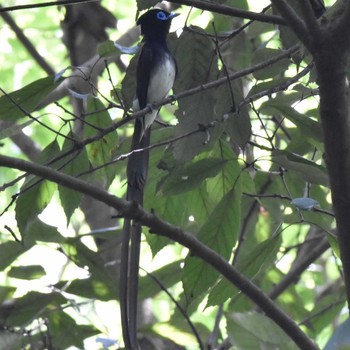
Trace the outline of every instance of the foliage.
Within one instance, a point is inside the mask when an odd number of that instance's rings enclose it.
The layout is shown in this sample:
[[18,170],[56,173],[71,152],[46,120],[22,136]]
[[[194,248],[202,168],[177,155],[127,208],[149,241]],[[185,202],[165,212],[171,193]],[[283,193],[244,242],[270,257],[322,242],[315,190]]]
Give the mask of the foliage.
[[[324,138],[318,108],[319,101],[315,69],[307,52],[293,48],[296,36],[284,28],[258,21],[246,22],[241,19],[208,12],[192,11],[185,5],[177,10],[182,14],[174,22],[176,33],[169,36],[169,46],[177,61],[178,74],[174,88],[175,105],[168,102],[161,110],[162,122],[153,126],[151,158],[144,207],[159,217],[193,235],[228,261],[272,299],[285,312],[320,346],[324,345],[342,319],[341,312],[346,302],[341,274],[327,171],[324,159]],[[88,215],[99,217],[100,212],[89,212],[83,194],[50,181],[12,169],[2,169],[1,175],[0,288],[0,349],[65,349],[71,346],[87,349],[99,349],[95,339],[109,338],[111,346],[122,345],[119,329],[118,300],[118,280],[115,269],[122,217],[113,218],[114,225],[94,226]],[[33,161],[103,188],[120,197],[125,195],[125,159],[129,151],[132,125],[126,117],[126,110],[133,98],[135,57],[131,58],[129,68],[111,63],[100,78],[98,90],[88,78],[83,79],[95,94],[78,101],[86,107],[84,115],[78,116],[67,98],[38,110],[38,105],[59,85],[74,80],[74,72],[56,81],[54,76],[46,76],[32,56],[24,50],[5,24],[0,30],[3,66],[0,103],[2,154]],[[145,270],[140,281],[140,299],[151,298],[154,322],[140,329],[141,333],[171,339],[189,349],[199,349],[198,340],[213,347],[226,339],[238,349],[296,349],[295,344],[277,325],[257,310],[256,305],[212,267],[179,244],[154,234],[145,227],[140,267]],[[63,45],[57,43],[59,21],[51,22],[50,18],[57,18],[58,8],[49,7],[14,12],[13,17],[40,52],[47,52],[47,60],[57,72],[70,65]],[[103,5],[110,8],[123,23],[133,24],[135,10],[131,2],[123,1],[121,7],[106,1]],[[266,3],[244,0],[225,3],[238,9],[260,12]],[[30,139],[39,151],[34,158],[15,136],[20,132],[22,140]],[[114,55],[110,40],[98,51],[109,59],[121,56],[117,49]],[[139,11],[154,5],[153,1],[137,1]]]

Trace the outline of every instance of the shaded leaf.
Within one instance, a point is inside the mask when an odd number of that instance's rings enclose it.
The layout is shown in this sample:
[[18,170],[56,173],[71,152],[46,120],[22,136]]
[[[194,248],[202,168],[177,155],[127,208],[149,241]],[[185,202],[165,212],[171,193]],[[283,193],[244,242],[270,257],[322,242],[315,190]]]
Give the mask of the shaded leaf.
[[220,170],[224,167],[227,161],[222,159],[216,158],[208,158],[180,166],[176,167],[164,180],[161,186],[161,191],[166,195],[173,195],[182,193],[188,191],[197,187],[207,178],[213,177],[217,175]]
[[306,181],[311,183],[318,184],[325,186],[329,186],[328,175],[326,169],[322,166],[311,161],[301,157],[295,154],[285,151],[272,151],[272,160],[284,168],[293,172]]
[[28,265],[24,266],[12,266],[8,273],[8,276],[11,277],[19,279],[29,280],[33,279],[37,279],[45,275],[45,271],[41,265]]
[[300,113],[290,106],[280,104],[273,101],[268,101],[261,106],[261,112],[268,115],[271,114],[280,113],[286,118],[292,122],[297,126],[301,133],[305,137],[310,137],[319,143],[323,142],[323,133],[322,128],[320,123],[314,120],[308,116]]
[[29,113],[32,113],[40,102],[63,81],[60,79],[55,82],[53,76],[49,76],[38,80],[24,87],[9,94],[0,97],[0,120],[8,120],[15,121],[20,118],[25,116]]
[[[203,29],[195,27],[192,31],[184,30],[180,37],[176,40],[174,52],[178,67],[178,74],[174,86],[174,94],[205,83],[216,78],[218,73],[216,54],[211,41],[205,34]],[[202,92],[179,100],[178,105],[178,109],[175,114],[179,122],[174,129],[175,136],[181,136],[190,132],[197,130],[199,124],[206,125],[215,120],[214,113],[215,95],[210,91],[204,91]],[[191,159],[204,149],[204,143],[207,139],[207,134],[200,132],[177,141],[174,145],[174,154],[176,159],[183,162]],[[221,132],[220,130],[210,129],[210,143],[205,147],[208,148],[213,144]],[[182,54],[186,51],[186,55]]]
[[[198,233],[198,237],[202,242],[221,255],[225,259],[229,259],[232,249],[236,242],[238,230],[240,225],[240,193],[239,188],[228,192],[218,204]],[[219,273],[200,259],[192,256],[188,255],[185,260],[183,279],[183,284],[186,297],[188,305],[196,298],[213,286],[219,275]]]
[[157,280],[164,288],[168,289],[181,280],[182,272],[181,266],[182,260],[178,260],[170,263],[152,272],[152,276],[147,274],[139,279],[139,298],[142,299],[151,298],[163,290],[161,288],[157,283]]
[[32,223],[29,228],[27,232],[27,236],[26,239],[27,243],[32,241],[33,245],[36,241],[46,242],[49,242],[60,243],[64,241],[66,239],[58,232],[57,227],[49,225],[43,222],[37,217]]
[[1,255],[0,264],[0,271],[4,270],[6,268],[10,265],[22,254],[31,248],[33,246],[25,246],[18,242],[8,241],[1,244],[0,245],[0,257]]
[[[267,66],[263,69],[253,72],[254,79],[261,80],[270,79],[275,77],[279,75],[288,69],[290,63],[288,58],[279,61],[272,65]],[[267,61],[272,58],[281,53],[281,50],[274,49],[270,48],[260,48],[254,52],[253,57],[253,65]]]
[[65,303],[66,303],[66,299],[60,294],[53,292],[46,294],[35,292],[30,292],[20,298],[13,299],[4,304],[0,305],[0,322],[12,327],[16,326],[20,327],[30,323],[40,317],[46,317],[51,314],[52,310]]

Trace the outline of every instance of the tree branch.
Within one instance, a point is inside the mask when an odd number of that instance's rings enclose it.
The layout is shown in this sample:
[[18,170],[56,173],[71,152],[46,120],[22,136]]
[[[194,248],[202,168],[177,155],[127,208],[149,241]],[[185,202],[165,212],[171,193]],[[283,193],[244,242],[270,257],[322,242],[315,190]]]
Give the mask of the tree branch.
[[189,249],[193,254],[214,267],[218,271],[252,300],[269,317],[280,327],[285,331],[288,335],[301,349],[310,350],[314,350],[319,349],[312,341],[287,314],[275,305],[273,301],[266,296],[261,290],[248,279],[242,275],[230,264],[214,251],[202,243],[193,235],[184,231],[180,228],[166,222],[162,220],[152,213],[147,212],[141,207],[132,202],[128,202],[117,197],[113,196],[106,191],[98,188],[86,182],[56,171],[44,166],[32,163],[19,159],[0,155],[0,166],[19,169],[49,180],[57,183],[73,190],[78,191],[94,198],[118,210],[121,216],[139,221],[144,225],[150,227],[150,232],[167,237],[181,244]]
[[301,42],[305,43],[305,46],[309,48],[311,40],[310,39],[310,35],[308,30],[304,22],[297,14],[291,6],[284,0],[271,0],[272,3],[285,20],[286,22],[296,34]]
[[235,8],[225,5],[219,4],[219,3],[200,0],[169,0],[169,2],[184,5],[190,6],[204,10],[213,12],[225,15],[230,16],[246,19],[254,20],[267,23],[284,25],[285,21],[281,17],[273,15],[263,14]]
[[60,0],[58,1],[47,2],[32,4],[9,6],[0,8],[0,13],[18,10],[31,9],[44,7],[57,6],[68,5],[81,4],[91,2],[96,2],[101,0]]

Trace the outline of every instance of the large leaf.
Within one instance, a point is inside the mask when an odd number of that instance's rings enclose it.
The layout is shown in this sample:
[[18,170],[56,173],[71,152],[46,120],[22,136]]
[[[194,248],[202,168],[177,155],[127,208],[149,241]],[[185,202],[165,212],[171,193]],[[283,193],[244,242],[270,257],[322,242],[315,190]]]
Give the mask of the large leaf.
[[[272,65],[270,65],[261,70],[255,71],[253,74],[256,80],[261,80],[270,79],[275,77],[279,75],[288,69],[289,63],[289,59],[285,58]],[[255,51],[253,58],[253,64],[257,64],[271,59],[281,53],[281,50],[274,49],[270,48],[260,48]]]
[[83,340],[97,334],[101,332],[93,326],[89,325],[78,325],[75,320],[64,312],[60,311],[58,312],[51,312],[48,316],[48,323],[50,327],[50,334],[53,347],[58,348],[65,349],[71,347],[76,347],[80,349],[85,348]]
[[[279,235],[266,240],[250,249],[241,250],[238,258],[236,267],[242,274],[252,280],[259,275],[263,275],[274,263],[281,244],[281,236]],[[239,291],[235,286],[225,279],[222,279],[212,290],[208,299],[208,306],[219,305],[225,302],[229,298],[236,296]]]
[[[184,30],[180,37],[176,40],[175,57],[177,61],[178,69],[178,74],[175,81],[174,90],[175,94],[191,88],[198,86],[216,78],[218,74],[215,50],[210,39],[206,36],[204,31],[200,28],[194,28],[190,31]],[[179,108],[175,113],[179,123],[174,130],[176,136],[181,136],[190,132],[197,130],[199,124],[206,125],[214,120],[214,114],[215,94],[211,91],[205,91],[179,100]],[[189,160],[205,148],[203,143],[208,139],[206,133],[202,132],[184,138],[174,144],[174,152],[175,156],[178,160],[185,161]],[[218,135],[210,129],[211,137],[211,144],[214,142]]]
[[181,266],[182,260],[178,260],[170,263],[162,267],[155,271],[140,278],[139,285],[139,298],[142,299],[151,298],[158,294],[162,289],[160,285],[168,290],[170,288],[176,283],[180,282],[182,273]]
[[298,348],[293,341],[283,332],[279,326],[266,316],[262,314],[250,312],[251,313],[235,313],[227,315],[227,331],[232,343],[239,349],[243,350],[252,349],[296,350]]
[[66,303],[66,299],[60,294],[52,292],[53,293],[46,294],[35,292],[31,292],[20,298],[14,299],[0,306],[0,321],[2,324],[6,323],[6,325],[14,327],[14,326],[23,327],[40,317],[47,317],[52,311],[52,310],[65,303]]
[[181,166],[177,166],[164,180],[161,186],[161,191],[166,195],[173,195],[182,193],[188,191],[197,187],[207,178],[213,177],[217,175],[220,170],[224,167],[227,161],[222,159],[216,158],[207,158]]
[[[21,188],[21,193],[16,202],[16,220],[22,237],[25,237],[34,221],[37,217],[46,207],[49,203],[57,187],[55,183],[36,177],[32,177],[26,179],[26,180]],[[57,142],[54,141],[46,147],[41,154],[39,161],[39,163],[44,163],[50,160],[59,153],[59,147]]]
[[114,280],[113,280],[106,267],[105,262],[99,254],[95,252],[90,249],[79,240],[74,238],[72,238],[67,240],[63,246],[67,255],[81,268],[88,268],[88,270],[91,274],[93,279],[96,281],[100,281],[106,285],[115,296],[117,295],[117,286]]
[[21,242],[8,241],[1,244],[0,245],[0,271],[4,270],[5,269],[12,264],[12,262],[16,260],[19,256],[32,247],[27,245],[25,247]]
[[25,116],[29,113],[33,112],[40,102],[63,81],[61,80],[55,82],[53,76],[49,76],[38,80],[22,88],[7,95],[0,96],[0,120],[8,120],[15,121],[20,118]]
[[[85,147],[72,155],[71,160],[67,163],[66,159],[62,160],[65,164],[64,168],[60,170],[69,175],[75,176],[89,169],[89,163]],[[62,206],[66,215],[68,224],[74,211],[79,205],[81,200],[82,194],[79,192],[71,190],[64,186],[58,186],[59,194]],[[72,141],[67,138],[63,146],[62,151],[63,154],[74,146]],[[70,137],[74,139],[74,134],[69,134]]]
[[[215,90],[216,99],[215,112],[218,120],[224,120],[224,129],[231,137],[233,142],[243,149],[249,140],[251,133],[251,124],[247,105],[240,108],[238,107],[243,98],[242,88],[242,84],[240,80],[234,80],[220,86]],[[220,76],[224,76],[225,72],[220,72]]]
[[282,167],[286,169],[294,172],[300,177],[306,181],[311,183],[323,185],[328,187],[329,185],[328,175],[326,169],[322,166],[316,163],[301,157],[295,154],[285,151],[272,151],[272,160],[276,163]]
[[[300,113],[290,106],[285,105],[281,103],[277,100],[275,101],[271,100],[264,103],[261,108],[261,113],[268,115],[273,115],[277,113],[282,114],[282,116],[286,118],[295,124],[298,128],[303,136],[309,138],[309,137],[316,141],[319,146],[323,141],[323,133],[321,124],[308,116]],[[323,146],[317,147],[319,148]]]
[[64,241],[66,239],[58,232],[57,227],[55,227],[42,222],[38,217],[34,219],[27,232],[27,236],[26,237],[27,243],[30,242],[34,244],[38,241],[45,242],[49,242],[60,243]]
[[[240,194],[239,186],[236,186],[236,189],[233,189],[226,194],[218,204],[214,210],[210,215],[198,234],[198,238],[205,244],[218,253],[225,259],[229,259],[232,249],[236,242],[238,231],[240,224]],[[205,262],[198,258],[188,255],[185,261],[183,283],[187,301],[189,303],[213,286],[219,275],[213,268],[208,266]]]
[[[92,166],[97,167],[102,166],[100,170],[94,172],[95,178],[107,189],[114,179],[116,172],[116,166],[104,166],[103,165],[111,160],[113,151],[117,144],[117,133],[114,131],[104,136],[96,141],[89,144],[86,146],[89,161],[91,162]],[[84,126],[84,137],[91,137],[99,135],[100,130],[109,127],[113,122],[110,116],[102,102],[95,98],[90,98],[88,101],[88,116],[86,116],[86,120],[89,124]]]
[[103,301],[107,301],[115,299],[115,294],[111,292],[110,288],[102,281],[100,279],[90,278],[92,277],[84,279],[76,279],[72,281],[63,281],[56,284],[55,287],[58,289],[62,289],[64,292],[72,294],[91,299],[95,299]]

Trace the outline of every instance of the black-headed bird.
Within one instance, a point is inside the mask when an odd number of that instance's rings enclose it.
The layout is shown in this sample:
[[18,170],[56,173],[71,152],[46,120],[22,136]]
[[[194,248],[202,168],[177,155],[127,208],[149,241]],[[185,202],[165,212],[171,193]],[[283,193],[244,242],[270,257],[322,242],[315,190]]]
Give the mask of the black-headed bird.
[[[143,43],[137,66],[137,79],[136,96],[133,107],[135,111],[143,109],[148,106],[160,101],[166,97],[173,86],[177,70],[175,60],[168,49],[166,42],[172,20],[177,14],[158,9],[152,9],[138,18],[137,25],[141,25],[141,35],[143,35]],[[125,218],[123,230],[120,279],[120,300],[123,335],[126,349],[137,349],[136,329],[137,325],[137,301],[141,224]],[[132,142],[132,153],[128,159],[127,170],[127,200],[135,202],[142,206],[144,187],[147,178],[151,125],[157,117],[159,110],[154,110],[141,118],[135,120],[134,132]]]

